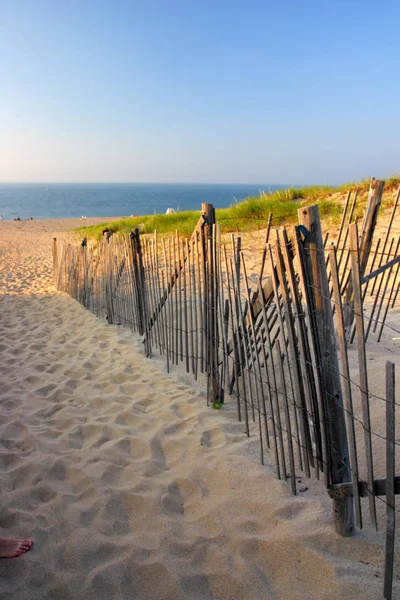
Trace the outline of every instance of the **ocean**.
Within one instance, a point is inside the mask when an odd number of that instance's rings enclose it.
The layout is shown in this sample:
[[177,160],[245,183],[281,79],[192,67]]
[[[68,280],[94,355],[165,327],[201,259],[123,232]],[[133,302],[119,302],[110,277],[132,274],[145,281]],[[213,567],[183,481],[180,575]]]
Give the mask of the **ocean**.
[[20,183],[0,183],[0,212],[4,220],[23,219],[38,219],[65,218],[127,216],[132,214],[143,215],[158,213],[165,213],[169,207],[177,211],[200,210],[202,202],[213,203],[216,208],[224,208],[249,196],[258,196],[261,189],[266,192],[289,187],[284,185],[222,184],[144,184],[138,183],[102,184]]

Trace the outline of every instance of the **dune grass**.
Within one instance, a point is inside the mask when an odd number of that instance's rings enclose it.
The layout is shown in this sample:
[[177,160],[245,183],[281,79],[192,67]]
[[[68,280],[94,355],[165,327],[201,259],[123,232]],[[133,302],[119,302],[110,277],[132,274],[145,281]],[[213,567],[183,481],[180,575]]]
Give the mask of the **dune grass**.
[[[284,191],[280,190],[270,194],[263,194],[257,197],[251,197],[237,204],[233,204],[228,208],[216,209],[216,217],[221,226],[222,232],[255,230],[265,228],[270,213],[273,212],[273,222],[275,226],[297,222],[297,211],[305,201],[310,202],[321,196],[331,194],[333,189],[325,186],[321,188],[294,188]],[[74,231],[90,239],[100,239],[104,229],[108,228],[111,232],[124,234],[130,232],[133,228],[138,227],[142,233],[152,233],[155,229],[161,235],[177,231],[184,236],[190,236],[200,217],[200,210],[167,214],[160,214],[119,219],[109,222],[105,222],[99,225],[78,228]],[[340,204],[326,198],[318,202],[322,215],[329,215],[333,218],[340,215]]]
[[[275,191],[271,193],[262,193],[257,197],[250,197],[241,202],[232,205],[228,208],[216,209],[216,217],[221,226],[221,232],[248,231],[265,228],[268,220],[269,214],[273,213],[273,226],[294,224],[298,222],[297,211],[303,205],[313,203],[318,204],[321,217],[333,224],[339,221],[342,208],[339,196],[351,190],[360,192],[360,200],[358,204],[358,210],[362,212],[370,182],[366,179],[359,182],[343,184],[337,187],[327,186],[308,186]],[[167,214],[160,214],[118,219],[111,222],[105,222],[100,225],[76,228],[75,232],[89,239],[100,239],[104,229],[108,228],[111,232],[125,234],[138,227],[142,233],[152,233],[155,229],[161,236],[178,230],[182,236],[190,236],[200,216],[200,210]],[[389,191],[400,185],[400,176],[394,176],[386,180],[385,190]]]
[[179,230],[180,234],[184,236],[191,235],[200,215],[200,211],[189,211],[174,213],[168,215],[160,214],[130,218],[132,217],[123,218],[100,224],[86,227],[80,227],[73,231],[88,238],[101,239],[103,230],[107,228],[112,232],[124,234],[128,233],[133,229],[138,227],[141,233],[151,233],[155,230],[162,235]]

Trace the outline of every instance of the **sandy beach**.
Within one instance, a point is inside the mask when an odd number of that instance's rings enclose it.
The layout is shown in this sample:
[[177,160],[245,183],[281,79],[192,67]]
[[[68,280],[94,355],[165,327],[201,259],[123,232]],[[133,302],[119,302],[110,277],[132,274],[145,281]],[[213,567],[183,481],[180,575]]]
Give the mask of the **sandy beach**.
[[[299,478],[306,490],[293,498],[289,485],[277,480],[271,467],[258,464],[258,439],[245,437],[243,424],[237,423],[233,401],[221,412],[206,408],[204,387],[178,371],[167,375],[164,361],[145,359],[140,338],[129,331],[102,322],[67,295],[54,290],[50,241],[83,222],[78,220],[2,222],[0,230],[0,536],[32,538],[35,546],[22,558],[0,561],[0,597],[10,600],[294,600],[381,599],[383,587],[384,531],[375,532],[369,524],[352,538],[344,540],[333,532],[330,501],[321,482]],[[374,374],[383,381],[382,368],[387,357],[398,363],[399,343],[387,338],[383,343],[374,345]],[[399,580],[395,575],[394,598],[400,593]],[[383,476],[384,454],[376,476]],[[86,219],[85,224],[100,223],[105,219]]]

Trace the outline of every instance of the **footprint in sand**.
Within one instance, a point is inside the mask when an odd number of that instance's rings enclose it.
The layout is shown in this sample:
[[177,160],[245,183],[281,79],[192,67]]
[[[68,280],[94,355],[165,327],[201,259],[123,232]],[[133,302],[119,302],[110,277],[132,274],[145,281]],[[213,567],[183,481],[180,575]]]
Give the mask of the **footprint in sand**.
[[173,481],[168,487],[168,491],[161,498],[161,506],[166,512],[170,514],[179,515],[184,513],[184,500],[181,494],[177,483]]
[[215,428],[204,432],[200,440],[201,445],[208,448],[220,447],[226,444],[226,437],[223,431],[219,428]]
[[70,448],[77,449],[81,449],[83,445],[84,441],[81,429],[81,427],[76,427],[72,432],[68,434],[68,441]]
[[48,474],[50,480],[54,479],[61,482],[65,480],[67,472],[67,467],[66,460],[62,458],[58,458],[50,468]]

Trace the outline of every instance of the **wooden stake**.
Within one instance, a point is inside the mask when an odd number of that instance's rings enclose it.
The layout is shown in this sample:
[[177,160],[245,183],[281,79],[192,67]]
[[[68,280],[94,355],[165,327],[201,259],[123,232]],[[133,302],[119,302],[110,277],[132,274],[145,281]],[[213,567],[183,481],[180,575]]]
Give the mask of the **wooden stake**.
[[392,286],[389,295],[386,307],[382,319],[381,326],[379,332],[377,341],[380,342],[383,329],[386,319],[388,311],[389,308],[392,300],[392,297],[394,293],[395,285],[398,280],[398,278],[400,267],[400,262],[399,262],[396,267],[394,276],[393,277]]
[[[340,250],[338,261],[338,270],[340,275],[341,269],[342,260],[343,258],[345,249],[347,244],[349,231],[347,226],[344,239],[341,249],[338,243],[337,246],[339,252]],[[354,195],[354,197],[352,205],[350,209],[349,217],[348,222],[348,226],[352,221],[352,220],[356,204],[358,194],[357,190]],[[343,271],[344,272],[346,271],[346,267]]]
[[[194,371],[195,379],[197,382],[198,372],[198,363],[199,341],[199,327],[198,318],[199,320],[197,301],[197,291],[198,287],[196,281],[196,274],[198,271],[196,270],[197,262],[197,250],[195,254],[194,247],[197,241],[197,233],[195,242],[194,240],[192,245],[193,251],[193,259],[192,286],[193,293],[194,311],[194,324],[193,326],[195,335],[193,356],[194,360]],[[201,297],[201,291],[199,288],[199,297]],[[201,325],[200,327],[200,335],[201,333]]]
[[361,396],[363,413],[363,425],[369,488],[369,502],[371,521],[377,529],[376,507],[374,493],[374,476],[371,433],[367,370],[365,346],[365,341],[363,311],[361,289],[361,279],[359,258],[358,233],[357,224],[351,224],[349,229],[350,233],[350,244],[352,275],[354,294],[354,308],[357,338]]
[[[393,267],[390,267],[390,268],[387,273],[386,278],[385,284],[383,290],[382,296],[381,296],[377,314],[375,321],[374,328],[373,330],[375,334],[379,320],[380,314],[386,293],[389,283]],[[396,257],[398,252],[400,241],[400,237],[397,242],[396,248],[394,254],[395,258]],[[394,237],[392,241],[393,243],[394,241]],[[394,244],[391,244],[391,248],[392,246]]]
[[179,268],[177,267],[176,246],[176,235],[173,239],[173,267],[175,280],[174,291],[175,298],[174,313],[174,317],[172,326],[175,333],[175,364],[178,365],[179,361],[179,317],[178,294],[178,286],[180,286],[180,282],[177,281],[179,273]]
[[[314,320],[317,334],[315,338],[318,342],[319,362],[321,373],[322,391],[324,395],[325,412],[327,419],[328,440],[329,448],[328,452],[330,468],[330,483],[340,483],[350,480],[349,459],[338,360],[336,352],[335,334],[327,273],[325,264],[321,228],[318,206],[301,208],[298,212],[300,224],[306,228],[308,250],[311,262],[310,280],[313,286],[314,312]],[[351,535],[354,529],[353,500],[348,498],[334,500],[334,510],[335,528],[338,533],[344,536]]]
[[237,329],[235,333],[234,322],[234,315],[232,297],[230,279],[229,269],[227,255],[226,246],[224,246],[224,255],[225,269],[227,278],[228,298],[230,310],[232,325],[232,341],[234,353],[234,366],[236,386],[237,406],[237,416],[240,423],[241,421],[241,414],[240,395],[239,378],[240,374],[239,361],[239,350],[237,342]]
[[387,600],[392,600],[393,573],[395,538],[395,492],[394,488],[395,470],[395,367],[394,363],[387,361],[386,364],[386,501],[387,513],[386,536],[385,564],[384,587],[384,598]]
[[337,323],[341,360],[343,371],[343,394],[346,412],[345,413],[349,438],[351,474],[353,485],[353,495],[355,499],[355,509],[356,525],[362,529],[362,516],[361,505],[358,487],[358,462],[353,407],[350,378],[350,372],[348,358],[342,307],[338,269],[336,258],[336,247],[332,245],[329,251],[332,277],[333,297],[336,308]]
[[[243,372],[245,368],[248,374],[247,353],[244,349],[241,337],[241,319],[240,314],[241,310],[240,306],[241,302],[237,292],[235,280],[233,264],[231,258],[230,263],[231,278],[235,304],[235,313],[237,337],[238,350],[240,362],[240,371],[242,375],[243,389],[243,395],[245,414],[246,435],[249,436],[249,425],[248,406],[245,379]],[[249,387],[249,391],[251,394],[251,387]]]
[[186,240],[182,240],[183,267],[183,294],[184,316],[184,326],[185,330],[184,335],[184,351],[186,368],[186,372],[189,373],[190,371],[189,343],[188,321],[187,292],[187,284],[186,269],[187,263],[185,259],[185,253],[184,251],[186,246],[185,244]]
[[[290,468],[290,474],[292,492],[295,496],[297,492],[296,487],[296,479],[294,458],[292,436],[289,408],[286,385],[283,366],[281,349],[279,340],[277,340],[278,369],[280,374],[280,378],[282,387],[282,393],[284,405],[287,433],[289,454]],[[272,354],[272,348],[271,350],[271,356]]]
[[[387,228],[381,254],[379,259],[378,268],[381,266],[384,258],[384,255],[389,238],[392,225],[398,205],[400,197],[400,185],[396,195],[396,196],[391,215]],[[371,296],[373,295],[377,281],[375,278],[371,292]],[[389,255],[387,259],[389,261]],[[389,253],[390,255],[390,250]],[[371,270],[372,272],[372,267]]]
[[[329,486],[329,469],[326,421],[326,412],[322,387],[321,374],[319,365],[318,342],[316,338],[317,333],[314,321],[314,306],[311,285],[308,279],[311,269],[309,264],[309,260],[304,249],[300,231],[298,227],[294,227],[293,232],[293,243],[296,251],[297,263],[297,269],[302,305],[304,312],[305,320],[308,331],[308,340],[309,344],[315,389],[317,400],[317,408],[316,412],[319,420],[319,433],[321,440],[322,466],[325,485]],[[293,282],[293,288],[295,288],[295,282]]]
[[[374,317],[375,311],[379,301],[381,292],[382,286],[385,280],[385,272],[378,276],[380,279],[378,289],[374,301],[371,311],[367,328],[365,336],[365,341],[369,340],[368,339],[371,328],[374,321]],[[391,252],[394,242],[394,238],[392,238],[389,250],[389,254]],[[387,280],[385,285],[384,290],[386,290]]]
[[[364,276],[371,248],[379,210],[381,203],[384,185],[384,181],[379,181],[372,178],[371,179],[368,201],[363,221],[359,257],[360,255],[359,266],[361,281]],[[353,285],[350,279],[346,294],[346,300],[344,314],[344,320],[346,328],[346,335],[351,336],[351,326],[353,322],[354,315],[353,304]]]

